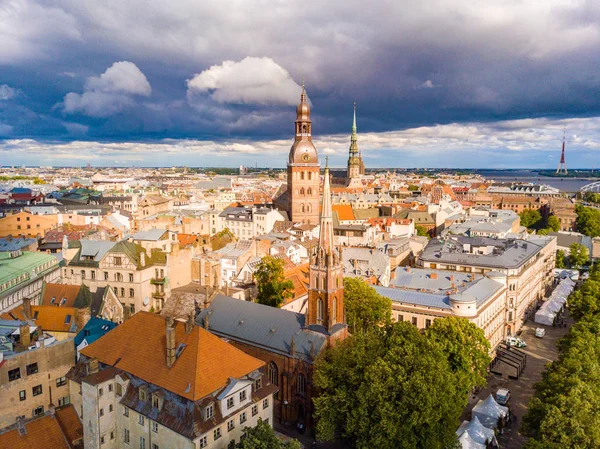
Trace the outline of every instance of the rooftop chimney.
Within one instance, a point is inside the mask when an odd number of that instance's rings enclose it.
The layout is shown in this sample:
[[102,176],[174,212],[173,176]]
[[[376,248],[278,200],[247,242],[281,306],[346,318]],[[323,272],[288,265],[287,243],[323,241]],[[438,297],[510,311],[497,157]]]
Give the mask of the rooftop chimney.
[[29,320],[32,319],[31,299],[27,297],[26,297],[22,299],[23,305],[23,312],[25,319]]
[[186,333],[189,334],[192,330],[194,326],[194,313],[192,312],[190,312],[186,321],[185,325]]
[[24,325],[20,326],[20,344],[26,347],[29,347],[31,340],[30,330],[29,323],[25,323]]
[[143,268],[146,264],[146,255],[145,251],[141,251],[140,254],[140,264]]
[[175,333],[175,324],[173,318],[169,316],[166,320],[166,362],[168,367],[171,368],[176,360]]
[[454,281],[454,275],[450,275],[449,278],[450,281]]
[[88,361],[88,374],[93,374],[98,372],[99,371],[99,367],[98,360],[99,359],[93,358]]

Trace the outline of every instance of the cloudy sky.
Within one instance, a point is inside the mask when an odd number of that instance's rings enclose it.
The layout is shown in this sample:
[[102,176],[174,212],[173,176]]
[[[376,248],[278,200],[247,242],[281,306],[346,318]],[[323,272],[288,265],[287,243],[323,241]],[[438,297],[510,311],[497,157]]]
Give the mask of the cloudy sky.
[[359,140],[368,167],[556,167],[564,128],[567,135],[567,161],[570,167],[600,166],[600,3],[596,0],[500,0],[492,1],[440,0],[418,1],[396,0],[361,1],[219,0],[1,0],[0,5],[0,165],[150,165],[228,166],[247,165],[284,166],[293,136],[293,122],[303,76],[311,100],[314,138],[321,155],[328,154],[333,165],[343,166],[348,151],[353,102],[357,101]]

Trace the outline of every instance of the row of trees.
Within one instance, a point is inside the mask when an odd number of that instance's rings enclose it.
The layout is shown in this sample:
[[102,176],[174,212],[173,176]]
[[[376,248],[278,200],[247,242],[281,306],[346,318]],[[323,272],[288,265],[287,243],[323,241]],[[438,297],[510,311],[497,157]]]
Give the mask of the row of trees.
[[556,260],[555,264],[557,268],[579,268],[587,264],[589,260],[589,252],[588,248],[583,245],[577,243],[573,243],[569,248],[569,256],[567,256],[563,250],[557,250],[556,255]]
[[596,237],[600,236],[600,210],[595,208],[582,206],[577,204],[576,209],[577,216],[576,223],[577,230],[582,233],[591,237]]
[[455,431],[471,390],[486,383],[486,368],[489,363],[489,343],[480,329],[466,319],[454,317],[437,319],[424,333],[408,322],[391,322],[391,303],[360,279],[344,279],[347,319],[352,335],[336,346],[328,349],[318,357],[315,368],[314,383],[320,393],[314,401],[318,440],[329,441],[341,437],[357,448],[447,448],[456,445]]
[[546,235],[550,232],[556,232],[560,230],[560,223],[557,217],[551,215],[545,219],[538,210],[531,209],[527,209],[519,214],[521,219],[521,225],[530,230],[535,230],[537,234]]
[[541,381],[535,385],[535,394],[529,405],[529,413],[524,417],[523,430],[531,437],[525,447],[529,449],[596,448],[600,447],[600,368],[600,268],[597,264],[590,272],[590,277],[581,288],[573,292],[568,301],[570,313],[578,321],[558,344],[559,356],[555,362],[551,363],[543,374]]

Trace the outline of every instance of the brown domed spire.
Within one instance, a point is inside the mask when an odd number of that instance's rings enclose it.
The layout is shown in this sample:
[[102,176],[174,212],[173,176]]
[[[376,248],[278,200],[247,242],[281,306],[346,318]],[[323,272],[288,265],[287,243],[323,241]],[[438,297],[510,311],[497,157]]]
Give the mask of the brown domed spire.
[[[303,80],[302,86],[301,99],[299,104],[297,107],[297,113],[296,126],[300,122],[307,122],[309,125],[309,135],[310,133],[310,122],[311,124],[310,115],[310,108],[306,100],[306,95],[305,88]],[[298,129],[297,127],[296,132],[298,136]]]

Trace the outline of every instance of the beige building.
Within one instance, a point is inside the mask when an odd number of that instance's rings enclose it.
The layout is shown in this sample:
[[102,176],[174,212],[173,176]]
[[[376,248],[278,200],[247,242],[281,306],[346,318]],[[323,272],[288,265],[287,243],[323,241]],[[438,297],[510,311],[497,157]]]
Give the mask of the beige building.
[[431,240],[424,250],[418,261],[418,265],[425,268],[486,275],[491,276],[491,272],[498,272],[506,276],[507,293],[506,298],[506,335],[512,335],[519,331],[527,318],[532,317],[543,298],[549,293],[553,283],[553,270],[555,265],[556,237],[532,237],[528,240],[512,239],[473,238],[461,236],[449,236]]
[[195,449],[208,448],[225,449],[240,441],[246,427],[254,427],[260,418],[272,424],[273,414],[273,395],[277,389],[264,374],[265,363],[246,354],[194,324],[191,316],[185,323],[143,312],[134,316],[81,351],[82,359],[67,375],[74,403],[84,424],[84,442],[86,449],[138,449]]
[[23,211],[5,217],[0,219],[0,237],[23,235],[27,237],[35,237],[39,234],[43,238],[46,232],[58,226],[58,215],[36,215]]
[[[35,328],[25,321],[19,323],[19,339],[14,341],[5,341],[2,346],[13,348],[7,353],[0,353],[0,428],[14,424],[19,416],[27,418],[43,415],[49,408],[51,404],[58,406],[69,404],[70,400],[66,378],[66,374],[75,362],[75,349],[72,339],[58,341],[52,337],[45,335],[45,339],[37,340],[31,337]],[[6,329],[4,325],[0,325],[0,329]]]
[[79,247],[72,250],[75,254],[70,255],[67,266],[62,269],[64,283],[78,285],[84,284],[93,292],[102,287],[110,287],[124,306],[129,309],[131,315],[141,310],[159,310],[163,307],[164,302],[170,291],[168,279],[168,267],[167,254],[158,250],[148,250],[137,244],[125,241],[118,242],[79,240]]
[[405,267],[396,269],[396,276],[388,287],[375,286],[378,293],[392,300],[392,318],[396,321],[408,321],[420,329],[426,329],[438,318],[453,316],[466,318],[484,331],[484,335],[490,343],[492,353],[505,336],[507,300],[506,275],[496,272],[490,272],[485,276],[466,273],[453,273],[439,270],[419,269]]

